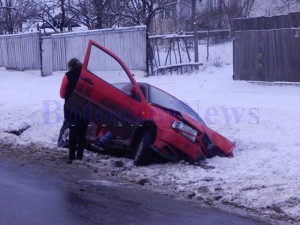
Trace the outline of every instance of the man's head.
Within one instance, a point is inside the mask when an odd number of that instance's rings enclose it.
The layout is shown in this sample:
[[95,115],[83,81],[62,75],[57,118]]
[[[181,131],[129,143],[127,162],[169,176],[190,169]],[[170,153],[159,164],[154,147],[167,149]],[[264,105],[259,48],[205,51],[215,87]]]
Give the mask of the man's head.
[[69,70],[77,69],[81,67],[82,65],[80,61],[76,58],[73,58],[69,60],[68,65]]

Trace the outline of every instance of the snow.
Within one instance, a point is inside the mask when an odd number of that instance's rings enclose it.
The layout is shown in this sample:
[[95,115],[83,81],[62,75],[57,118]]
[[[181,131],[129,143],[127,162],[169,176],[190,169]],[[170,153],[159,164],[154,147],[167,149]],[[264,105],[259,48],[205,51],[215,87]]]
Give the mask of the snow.
[[[227,205],[249,211],[262,217],[279,219],[283,224],[300,223],[300,182],[299,169],[300,147],[299,131],[300,125],[300,86],[283,83],[265,84],[252,83],[232,80],[232,43],[216,45],[211,48],[210,60],[199,71],[188,74],[169,74],[151,77],[135,76],[137,81],[150,83],[168,92],[189,104],[207,123],[211,127],[236,143],[236,147],[233,158],[221,158],[217,157],[206,160],[202,166],[194,166],[184,162],[151,165],[147,167],[135,167],[131,159],[100,155],[86,151],[84,162],[91,164],[101,172],[119,177],[134,182],[139,182],[143,180],[144,187],[157,191],[166,191],[175,195],[218,206]],[[62,113],[63,101],[59,96],[59,88],[64,72],[55,72],[52,76],[40,77],[40,71],[11,71],[1,68],[0,73],[1,80],[0,109],[1,116],[0,129],[0,142],[2,146],[25,146],[24,151],[32,146],[40,146],[38,153],[43,157],[45,148],[52,149],[52,154],[64,151],[56,146],[56,142],[63,117]],[[31,126],[19,136],[5,132],[20,129]],[[116,167],[116,162],[120,162]]]

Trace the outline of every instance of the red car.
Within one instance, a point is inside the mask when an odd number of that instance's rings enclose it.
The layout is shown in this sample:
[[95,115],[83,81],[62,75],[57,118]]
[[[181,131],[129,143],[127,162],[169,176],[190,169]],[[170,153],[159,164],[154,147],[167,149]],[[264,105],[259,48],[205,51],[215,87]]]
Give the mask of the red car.
[[110,51],[90,39],[83,64],[80,78],[67,106],[81,109],[84,116],[97,126],[113,133],[115,138],[112,142],[118,143],[123,148],[127,149],[134,154],[134,165],[145,165],[150,164],[154,155],[158,156],[170,161],[174,161],[185,160],[192,163],[207,158],[215,156],[233,156],[232,152],[234,148],[234,143],[230,141],[223,136],[209,128],[203,121],[197,113],[187,105],[173,96],[158,88],[146,83],[137,83],[133,75],[123,61]]

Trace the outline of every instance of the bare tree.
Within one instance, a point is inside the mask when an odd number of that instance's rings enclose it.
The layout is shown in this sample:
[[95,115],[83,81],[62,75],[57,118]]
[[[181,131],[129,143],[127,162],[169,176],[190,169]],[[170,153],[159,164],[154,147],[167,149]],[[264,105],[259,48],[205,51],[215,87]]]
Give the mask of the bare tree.
[[272,0],[274,8],[278,13],[288,13],[293,11],[298,10],[300,9],[300,0]]
[[177,0],[125,0],[120,2],[119,8],[115,8],[119,11],[115,11],[115,15],[119,15],[119,23],[122,25],[126,24],[127,25],[146,25],[146,45],[147,43],[146,49],[147,53],[146,55],[148,64],[150,62],[150,68],[153,68],[152,64],[153,51],[149,41],[149,30],[151,26],[151,23],[156,15],[161,12],[165,10],[171,10],[171,7],[177,4]]
[[32,7],[32,1],[28,0],[0,0],[0,28],[2,31],[2,33],[7,33],[11,34],[13,33],[22,32],[22,24],[26,22],[30,25],[30,21],[33,17],[33,13],[34,11]]
[[265,14],[261,15],[264,16],[272,16],[274,12],[274,0],[270,1],[265,1],[264,4],[261,4],[259,1],[256,5],[256,8]]
[[49,0],[33,0],[35,4],[36,12],[35,14],[36,20],[44,23],[43,25],[47,27],[52,29],[55,32],[63,32],[69,25],[75,16],[76,15],[70,15],[69,2],[71,1],[67,0],[57,0],[53,1]]
[[222,29],[226,28],[228,24],[228,20],[224,12],[224,7],[223,9],[222,1],[219,1],[217,5],[212,6],[211,4],[207,4],[207,5],[208,6],[201,10],[201,11],[198,16],[198,22],[199,26],[203,29]]
[[225,14],[228,19],[230,26],[232,26],[231,18],[245,18],[249,17],[250,14],[256,1],[257,0],[220,0]]
[[147,32],[148,32],[152,21],[155,16],[163,11],[167,11],[172,9],[172,5],[173,6],[177,4],[177,0],[125,0],[120,4],[118,9],[119,11],[114,13],[119,14],[119,20],[122,20],[121,24],[124,23],[131,25],[146,25],[147,27]]
[[93,24],[94,18],[91,12],[91,8],[88,0],[71,0],[68,2],[68,6],[71,14],[75,15],[74,19],[81,24],[85,26],[89,29],[91,29],[93,28]]
[[47,27],[51,29],[55,32],[57,32],[60,30],[59,25],[64,23],[62,23],[58,24],[58,22],[55,17],[60,11],[60,7],[58,7],[58,2],[60,1],[39,0],[34,0],[36,9],[36,17],[37,21],[42,22],[44,27]]
[[90,29],[99,29],[111,27],[115,25],[116,23],[116,15],[112,13],[112,10],[119,1],[113,0],[69,0],[68,7],[70,14],[75,16],[74,17],[78,22],[84,25]]

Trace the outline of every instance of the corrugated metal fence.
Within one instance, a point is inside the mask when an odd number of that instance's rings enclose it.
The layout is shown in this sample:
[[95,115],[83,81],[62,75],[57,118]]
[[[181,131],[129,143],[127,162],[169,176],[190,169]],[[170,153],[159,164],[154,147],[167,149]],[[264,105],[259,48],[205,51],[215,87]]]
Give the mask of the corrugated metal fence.
[[[298,18],[299,13],[291,16],[274,17],[272,25],[272,18],[268,19],[269,23],[259,23],[260,19],[245,19],[244,24],[242,20],[237,21],[241,30],[235,31],[234,35],[235,37],[233,47],[233,66],[234,74],[233,78],[237,80],[264,81],[272,82],[275,81],[296,82],[300,82],[300,36],[300,28],[287,28],[263,30],[263,28],[280,27],[284,24],[289,24],[289,26],[297,23],[291,19],[294,18]],[[251,21],[256,23],[251,25]],[[279,21],[289,21],[284,23]]]
[[[136,27],[132,27],[116,29],[92,30],[92,31],[57,34],[47,37],[41,39],[41,46],[40,43],[39,33],[35,33],[16,35],[19,39],[14,38],[14,35],[0,36],[0,49],[1,53],[0,60],[0,66],[5,66],[9,68],[28,69],[42,69],[42,75],[45,76],[50,75],[55,71],[63,71],[67,70],[67,61],[71,58],[75,57],[83,61],[88,41],[91,39],[104,46],[120,57],[127,65],[132,70],[139,70],[146,71],[146,26],[138,26]],[[32,60],[36,63],[28,65],[27,61]],[[37,38],[27,39],[27,35]],[[10,43],[11,38],[15,39]],[[34,47],[29,44],[34,43]],[[17,47],[18,52],[14,51]]]
[[41,69],[40,52],[40,34],[37,32],[33,33],[20,34],[6,35],[0,35],[0,66],[4,66],[10,69],[16,69],[20,70],[31,69],[35,70],[37,69]]

